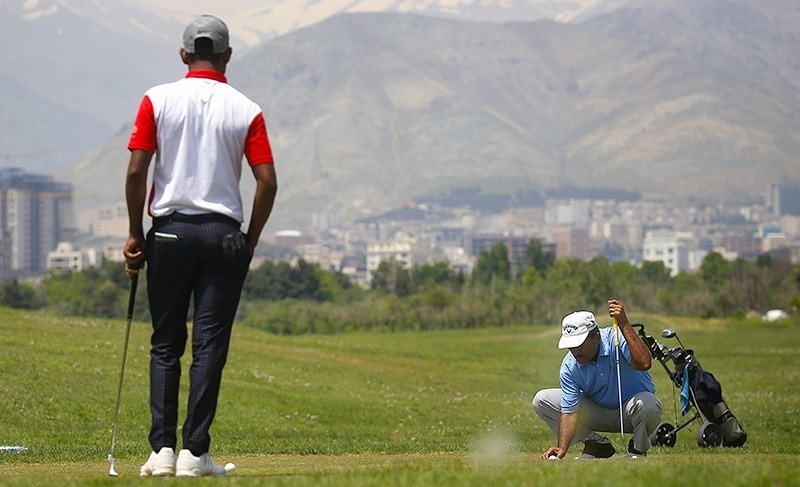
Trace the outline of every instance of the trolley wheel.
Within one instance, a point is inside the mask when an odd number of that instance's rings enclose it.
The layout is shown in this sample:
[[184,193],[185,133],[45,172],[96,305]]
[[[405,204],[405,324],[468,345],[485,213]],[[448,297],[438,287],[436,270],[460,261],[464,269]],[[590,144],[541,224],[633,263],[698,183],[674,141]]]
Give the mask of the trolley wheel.
[[651,443],[656,446],[663,446],[672,447],[676,444],[677,436],[674,430],[676,429],[669,423],[661,422],[657,427],[653,434],[650,437]]
[[701,447],[718,447],[722,445],[723,439],[723,435],[720,426],[714,423],[705,422],[697,432],[697,444]]

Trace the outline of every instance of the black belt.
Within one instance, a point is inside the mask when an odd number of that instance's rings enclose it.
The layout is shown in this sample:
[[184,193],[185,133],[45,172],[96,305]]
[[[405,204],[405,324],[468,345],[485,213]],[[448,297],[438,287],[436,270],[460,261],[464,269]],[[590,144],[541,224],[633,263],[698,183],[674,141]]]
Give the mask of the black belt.
[[153,218],[153,226],[160,226],[172,222],[180,222],[200,224],[207,223],[226,223],[240,227],[241,223],[234,219],[224,215],[216,213],[212,213],[192,215],[183,214],[178,212],[174,212],[168,215]]

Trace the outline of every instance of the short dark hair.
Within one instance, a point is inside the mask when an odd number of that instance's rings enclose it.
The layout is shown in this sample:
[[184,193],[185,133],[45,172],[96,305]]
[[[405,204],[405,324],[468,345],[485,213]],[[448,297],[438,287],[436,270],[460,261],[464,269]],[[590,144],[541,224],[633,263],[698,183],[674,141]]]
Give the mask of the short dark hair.
[[600,332],[599,328],[595,328],[591,330],[587,336],[587,339],[592,339],[600,333]]
[[188,58],[191,63],[193,63],[199,60],[208,61],[215,63],[219,63],[225,53],[213,53],[213,41],[209,38],[197,38],[195,41],[195,53],[187,53]]

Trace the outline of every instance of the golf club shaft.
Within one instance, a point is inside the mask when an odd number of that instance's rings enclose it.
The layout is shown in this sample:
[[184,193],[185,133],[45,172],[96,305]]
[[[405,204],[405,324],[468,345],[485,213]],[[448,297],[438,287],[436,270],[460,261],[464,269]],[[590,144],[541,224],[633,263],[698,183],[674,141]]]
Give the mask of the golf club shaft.
[[622,440],[624,445],[624,420],[623,407],[621,383],[620,361],[619,354],[620,343],[619,336],[619,327],[616,318],[612,318],[612,325],[615,335],[614,339],[616,354],[616,366],[618,385],[619,408],[620,414],[620,431]]
[[127,318],[121,368],[120,373],[112,431],[112,436],[109,456],[113,457],[115,444],[122,388],[127,355],[130,331],[134,308],[136,291],[138,282],[138,273],[131,278],[131,286],[127,314]]

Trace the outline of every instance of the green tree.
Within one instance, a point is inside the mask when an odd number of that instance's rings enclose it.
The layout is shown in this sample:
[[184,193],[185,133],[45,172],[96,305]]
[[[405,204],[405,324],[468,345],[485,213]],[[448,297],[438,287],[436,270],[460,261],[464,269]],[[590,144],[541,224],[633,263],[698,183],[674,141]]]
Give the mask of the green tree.
[[502,241],[493,246],[490,250],[481,251],[478,257],[472,276],[472,282],[483,285],[495,285],[497,281],[508,282],[511,276],[511,267],[509,259],[508,249]]
[[612,297],[623,297],[618,295],[619,291],[609,264],[608,260],[603,257],[598,256],[585,263],[581,262],[579,268],[580,276],[577,278],[581,288],[581,295],[585,304],[582,306],[595,310],[599,310],[606,307],[608,299]]
[[542,248],[541,241],[537,239],[533,239],[529,241],[526,250],[526,267],[535,269],[543,277],[551,267],[552,268],[555,262],[555,255],[550,252],[545,252]]
[[797,286],[798,286],[798,290],[800,290],[800,264],[797,264],[794,268],[794,279]]
[[636,289],[633,293],[636,297],[637,302],[645,309],[655,312],[664,312],[666,307],[662,299],[662,295],[672,282],[672,278],[669,270],[662,261],[644,261],[638,270],[635,280],[636,284]]
[[718,252],[709,252],[704,258],[700,267],[700,275],[703,281],[713,290],[717,290],[729,283],[732,275],[732,263],[728,261]]
[[631,309],[642,309],[644,302],[643,291],[639,269],[634,265],[625,261],[607,263],[609,267],[610,295],[605,298],[619,298]]
[[302,299],[323,300],[323,295],[320,277],[318,273],[318,266],[309,263],[301,258],[294,266],[287,262],[274,263],[267,261],[257,268],[250,271],[245,281],[242,293],[246,299],[280,300],[285,299]]
[[326,271],[318,267],[317,272],[320,284],[320,296],[323,301],[331,301],[338,302],[343,301],[347,302],[360,295],[358,287],[352,284],[348,277],[341,272],[334,272]]
[[50,309],[68,315],[89,316],[91,312],[91,302],[89,297],[91,292],[91,286],[87,285],[87,281],[92,281],[88,273],[80,272],[73,272],[61,269],[49,271],[45,276],[43,283],[44,296]]
[[404,264],[391,257],[391,259],[380,262],[377,270],[373,272],[371,283],[371,289],[387,292],[396,296],[407,296],[413,293],[413,282],[410,270],[405,268]]
[[430,264],[424,264],[420,266],[415,266],[412,273],[413,277],[414,285],[417,289],[421,289],[445,286],[455,290],[459,289],[463,284],[463,275],[455,271],[447,262],[442,261]]
[[568,313],[577,309],[583,309],[587,308],[587,302],[583,294],[584,287],[581,281],[585,278],[585,267],[582,260],[572,257],[557,260],[549,271],[542,285],[541,294],[548,297],[548,310],[544,311],[544,315],[548,317],[548,321],[558,320]]
[[111,280],[105,280],[96,287],[90,297],[91,303],[92,316],[97,316],[106,318],[110,318],[122,316],[127,313],[127,303],[123,304],[120,290]]
[[733,263],[727,260],[719,252],[710,252],[704,258],[699,271],[700,277],[707,287],[708,291],[714,299],[715,303],[712,309],[705,310],[706,316],[726,316],[736,308],[731,290],[732,280],[734,268]]
[[714,315],[715,304],[714,299],[705,283],[698,274],[690,274],[685,272],[681,272],[673,278],[670,285],[662,294],[662,298],[665,308],[665,314],[684,315],[693,315],[703,317],[709,317]]
[[0,305],[15,308],[27,309],[31,310],[40,309],[44,305],[43,301],[36,288],[29,284],[20,283],[16,278],[2,283],[0,287]]
[[643,280],[643,281],[657,285],[663,285],[668,283],[671,279],[670,273],[663,261],[646,261],[641,264],[640,270],[640,274]]

